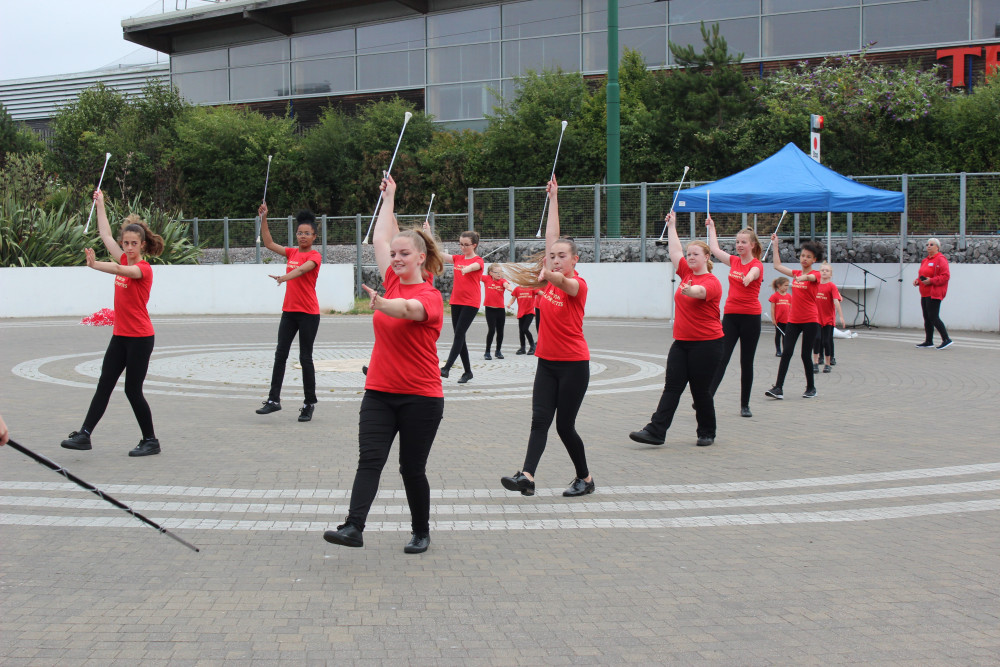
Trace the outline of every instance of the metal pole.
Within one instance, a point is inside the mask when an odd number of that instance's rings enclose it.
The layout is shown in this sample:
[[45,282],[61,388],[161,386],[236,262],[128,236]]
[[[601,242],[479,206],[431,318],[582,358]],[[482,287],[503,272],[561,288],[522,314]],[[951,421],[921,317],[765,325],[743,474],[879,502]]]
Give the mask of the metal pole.
[[847,213],[847,221],[846,238],[848,250],[853,248],[853,213]]
[[224,224],[223,253],[223,261],[226,265],[230,263],[229,252],[229,218],[225,216],[223,220]]
[[689,222],[690,234],[689,238],[693,240],[697,237],[696,230],[696,216],[694,212],[689,212]]
[[794,246],[793,250],[798,248],[800,244],[800,214],[796,213],[794,216]]
[[261,261],[260,240],[260,232],[261,218],[258,214],[255,219],[256,236],[255,247],[255,263],[260,265]]
[[601,232],[600,228],[601,216],[601,197],[600,195],[601,183],[594,184],[594,259],[595,263],[600,263],[600,240]]
[[322,253],[321,255],[324,262],[326,261],[327,243],[327,215],[323,215],[321,218],[321,226],[322,239],[321,241]]
[[508,216],[509,250],[508,261],[512,262],[515,261],[516,218],[514,213],[515,203],[514,188],[512,186],[508,188]]
[[967,243],[966,235],[967,213],[966,202],[967,188],[967,172],[960,172],[960,192],[959,215],[959,222],[960,226],[959,233],[959,250],[965,250]]
[[647,225],[647,183],[643,181],[640,185],[640,263],[646,262],[646,247]]
[[199,228],[198,226],[199,220],[196,216],[193,220],[192,228],[193,234],[193,241],[196,248],[199,244]]
[[468,188],[468,229],[474,231],[474,188]]
[[290,247],[294,247],[295,243],[294,242],[295,235],[294,234],[295,231],[293,225],[294,219],[292,215],[289,215],[287,220],[288,230],[288,235],[287,237],[288,241],[287,245]]
[[356,229],[356,298],[361,298],[363,293],[362,286],[363,282],[362,263],[363,259],[362,254],[362,234],[361,230],[362,224],[362,215],[359,213],[355,215]]
[[621,213],[620,200],[621,194],[618,186],[620,182],[620,87],[618,79],[619,62],[618,57],[618,33],[619,23],[618,0],[608,0],[607,5],[608,24],[607,29],[608,67],[606,98],[606,135],[607,150],[606,169],[606,179],[608,187],[608,236],[616,238],[620,237],[620,221]]
[[898,313],[897,328],[901,328],[902,318],[902,298],[903,280],[902,276],[903,268],[903,252],[906,243],[908,219],[908,174],[902,174],[902,192],[904,196],[904,210],[901,215],[900,226],[899,263],[899,268],[897,281],[899,289],[898,300]]

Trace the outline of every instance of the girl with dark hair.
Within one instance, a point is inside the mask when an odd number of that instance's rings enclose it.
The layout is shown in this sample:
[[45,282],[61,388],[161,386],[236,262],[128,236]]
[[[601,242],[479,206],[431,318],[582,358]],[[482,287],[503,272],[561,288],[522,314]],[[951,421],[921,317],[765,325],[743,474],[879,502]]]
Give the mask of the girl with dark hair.
[[315,385],[315,370],[312,354],[320,320],[320,314],[316,288],[316,283],[322,258],[320,253],[312,248],[317,235],[315,216],[307,210],[300,211],[297,216],[296,237],[297,247],[283,247],[274,242],[269,230],[267,218],[268,209],[266,203],[262,203],[259,208],[261,240],[268,249],[286,258],[286,273],[279,275],[269,275],[279,285],[286,285],[269,394],[262,407],[256,410],[257,414],[268,414],[281,410],[280,397],[287,360],[292,342],[298,333],[299,339],[299,360],[302,368],[304,396],[304,402],[297,421],[308,423],[312,418],[317,400]]
[[753,380],[753,360],[760,336],[762,307],[758,298],[763,279],[762,248],[755,232],[747,227],[736,233],[735,245],[737,255],[730,255],[721,249],[718,242],[714,221],[708,215],[706,222],[709,243],[713,256],[729,267],[729,289],[721,325],[724,333],[724,345],[721,359],[711,383],[711,391],[714,396],[723,378],[736,344],[740,343],[741,386],[740,403],[742,417],[752,417],[749,403]]
[[[451,316],[454,338],[446,363],[440,371],[441,377],[447,378],[451,369],[457,358],[461,357],[464,372],[457,383],[463,384],[472,379],[473,375],[466,340],[466,335],[482,303],[480,277],[485,267],[484,260],[476,254],[480,235],[473,231],[465,231],[460,234],[461,255],[444,256],[444,262],[453,264],[454,270],[453,286],[449,301],[451,308]],[[424,232],[429,233],[429,224],[425,222]]]
[[548,430],[555,418],[557,431],[573,462],[576,476],[563,496],[579,496],[595,492],[595,485],[587,465],[584,444],[575,428],[575,421],[588,388],[590,373],[589,348],[583,334],[582,326],[588,290],[587,283],[574,271],[579,258],[575,243],[571,239],[560,238],[556,179],[553,175],[547,187],[549,206],[545,239],[545,254],[530,272],[522,267],[512,267],[510,272],[515,282],[529,288],[542,288],[539,304],[544,316],[536,351],[537,363],[532,396],[532,418],[527,450],[522,469],[511,476],[500,478],[504,488],[526,495],[535,495],[534,475],[546,445]]
[[115,275],[114,323],[113,334],[103,360],[100,378],[87,414],[79,431],[72,432],[60,445],[64,448],[78,450],[92,450],[90,436],[106,410],[111,395],[123,370],[126,374],[124,389],[143,436],[138,445],[128,453],[134,457],[160,454],[160,443],[155,435],[151,411],[143,393],[143,386],[154,345],[154,331],[147,309],[153,278],[152,268],[142,255],[158,256],[164,249],[164,240],[136,215],[129,215],[122,224],[118,241],[113,237],[106,212],[103,193],[98,189],[94,194],[100,238],[115,262],[98,262],[92,248],[85,249],[87,266],[102,272]]
[[325,541],[348,547],[362,547],[366,518],[377,493],[381,472],[388,458],[393,441],[398,432],[400,470],[411,514],[412,538],[404,547],[404,553],[414,554],[426,551],[429,545],[430,488],[426,473],[427,459],[443,414],[444,404],[437,349],[443,321],[443,304],[441,294],[433,285],[433,276],[443,272],[443,258],[433,238],[420,228],[400,231],[393,212],[396,183],[388,174],[382,181],[383,200],[374,231],[372,245],[385,289],[384,297],[368,286],[362,286],[371,298],[375,339],[360,410],[359,429],[359,458],[346,521],[335,530],[324,532]]
[[785,326],[782,355],[775,385],[764,394],[775,399],[783,399],[783,385],[795,344],[801,333],[803,338],[800,355],[803,365],[807,384],[802,398],[812,398],[817,395],[811,355],[813,344],[820,327],[816,297],[821,277],[819,272],[812,269],[814,263],[823,259],[823,249],[820,244],[808,241],[801,243],[799,257],[801,270],[793,270],[783,265],[780,259],[780,243],[776,234],[771,234],[771,241],[774,247],[773,262],[775,270],[791,279],[791,311],[788,322]]
[[490,352],[494,336],[496,337],[496,359],[504,359],[501,349],[504,335],[504,327],[506,314],[504,304],[504,292],[508,285],[508,281],[504,278],[501,264],[493,263],[490,267],[488,274],[481,277],[485,287],[485,295],[484,300],[485,312],[488,329],[484,359],[488,360],[492,359]]
[[676,213],[672,210],[666,217],[669,256],[681,283],[675,295],[675,313],[673,327],[674,342],[668,352],[664,389],[656,409],[648,424],[640,430],[631,432],[629,437],[634,441],[654,445],[663,445],[684,388],[690,385],[697,423],[697,446],[711,446],[716,438],[716,417],[712,392],[712,381],[723,352],[723,330],[719,320],[719,308],[722,291],[721,282],[712,274],[711,249],[703,241],[691,241],[685,251],[676,231]]

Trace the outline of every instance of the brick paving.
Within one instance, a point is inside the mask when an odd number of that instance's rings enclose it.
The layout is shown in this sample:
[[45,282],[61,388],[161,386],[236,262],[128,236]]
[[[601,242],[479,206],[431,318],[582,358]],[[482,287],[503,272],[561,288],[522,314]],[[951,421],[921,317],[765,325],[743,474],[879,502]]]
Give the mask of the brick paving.
[[81,423],[110,332],[65,320],[0,320],[0,405],[15,438],[201,547],[196,554],[13,451],[0,450],[0,663],[7,665],[98,664],[473,664],[992,665],[1000,661],[1000,535],[1000,455],[995,444],[1000,337],[960,331],[947,351],[913,349],[923,333],[897,329],[862,330],[859,339],[836,341],[838,366],[817,378],[818,399],[800,399],[801,369],[793,359],[782,402],[763,397],[777,370],[767,325],[757,352],[752,419],[738,417],[739,369],[734,358],[717,396],[719,435],[712,448],[695,447],[694,414],[685,398],[662,448],[634,444],[626,435],[646,422],[659,396],[670,331],[663,321],[589,319],[584,327],[594,354],[592,384],[578,422],[598,491],[580,500],[560,496],[574,471],[553,429],[537,474],[538,496],[522,497],[502,490],[498,478],[521,467],[530,422],[531,359],[515,355],[516,323],[508,319],[504,360],[482,360],[485,325],[481,317],[470,332],[476,377],[465,387],[447,379],[445,416],[428,465],[433,494],[431,550],[421,556],[404,555],[410,520],[395,464],[387,465],[362,550],[324,543],[321,531],[343,521],[356,460],[357,412],[371,330],[368,317],[324,317],[317,342],[320,400],[312,423],[296,422],[301,389],[295,368],[286,374],[284,411],[264,417],[253,412],[266,395],[278,318],[265,316],[156,319],[157,346],[146,387],[164,453],[140,460],[125,456],[140,436],[124,394],[117,391],[87,453],[64,450],[57,443]]

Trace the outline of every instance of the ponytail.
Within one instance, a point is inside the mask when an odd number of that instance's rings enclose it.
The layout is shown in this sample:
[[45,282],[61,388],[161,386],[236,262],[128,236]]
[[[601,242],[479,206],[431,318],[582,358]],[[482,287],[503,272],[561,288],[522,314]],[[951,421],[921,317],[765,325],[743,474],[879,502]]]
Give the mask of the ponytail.
[[162,237],[156,233],[152,231],[148,224],[135,214],[131,214],[124,219],[119,235],[119,243],[121,243],[125,232],[131,232],[140,234],[141,243],[145,245],[144,254],[152,256],[158,256],[164,251],[164,241]]

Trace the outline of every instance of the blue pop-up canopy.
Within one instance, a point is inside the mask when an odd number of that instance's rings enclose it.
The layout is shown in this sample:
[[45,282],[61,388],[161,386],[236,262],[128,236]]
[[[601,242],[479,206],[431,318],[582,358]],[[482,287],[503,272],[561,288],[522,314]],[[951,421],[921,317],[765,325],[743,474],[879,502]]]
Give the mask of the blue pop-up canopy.
[[711,212],[758,213],[779,213],[785,210],[791,213],[812,212],[902,212],[904,208],[904,197],[902,193],[879,189],[853,181],[818,163],[791,143],[770,157],[747,169],[712,183],[680,191],[675,208],[676,212],[705,212],[708,205]]

